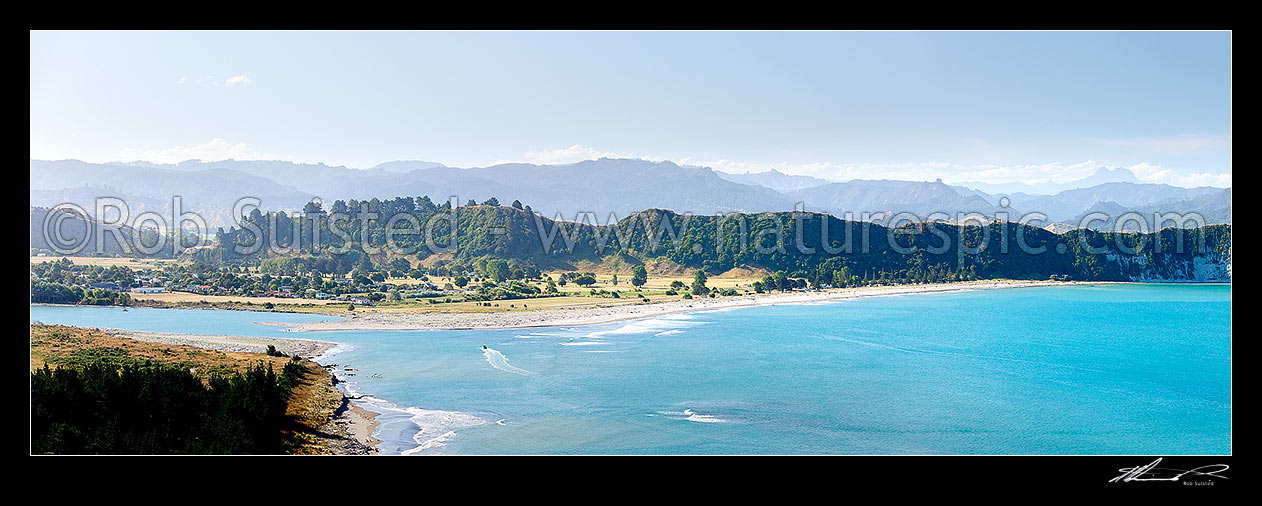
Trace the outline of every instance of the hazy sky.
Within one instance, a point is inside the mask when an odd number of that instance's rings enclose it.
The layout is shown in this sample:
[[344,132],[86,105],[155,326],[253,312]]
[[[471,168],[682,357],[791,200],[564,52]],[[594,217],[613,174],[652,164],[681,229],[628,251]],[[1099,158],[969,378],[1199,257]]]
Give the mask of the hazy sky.
[[663,159],[733,172],[777,170],[839,180],[877,178],[989,182],[1069,180],[1087,176],[1101,166],[1132,168],[1141,179],[1180,185],[1231,185],[1231,33],[1221,32],[693,32],[123,32],[31,33],[31,158],[172,163],[187,159],[280,159],[367,168],[388,160],[428,160],[466,168],[510,161],[565,163],[601,156]]

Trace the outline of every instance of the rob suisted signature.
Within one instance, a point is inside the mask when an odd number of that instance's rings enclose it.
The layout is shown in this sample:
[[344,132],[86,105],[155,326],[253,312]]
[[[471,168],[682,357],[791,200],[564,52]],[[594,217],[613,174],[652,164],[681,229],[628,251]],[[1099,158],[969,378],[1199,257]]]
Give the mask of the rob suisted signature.
[[1209,477],[1227,479],[1227,477],[1217,474],[1227,470],[1229,466],[1225,464],[1214,464],[1202,466],[1188,470],[1156,467],[1163,459],[1159,458],[1147,465],[1120,469],[1122,474],[1110,480],[1109,483],[1140,481],[1164,481],[1168,482],[1181,481],[1185,476],[1192,475],[1192,477]]

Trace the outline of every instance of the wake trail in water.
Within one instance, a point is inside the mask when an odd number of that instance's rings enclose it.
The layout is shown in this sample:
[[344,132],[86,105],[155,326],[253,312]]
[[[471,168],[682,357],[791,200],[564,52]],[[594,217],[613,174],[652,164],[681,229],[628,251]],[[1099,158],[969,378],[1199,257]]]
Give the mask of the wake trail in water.
[[702,423],[724,423],[727,421],[716,417],[717,416],[697,413],[690,409],[686,409],[682,412],[674,411],[658,411],[657,414],[665,415],[671,419]]
[[484,348],[483,353],[488,363],[493,367],[500,370],[525,376],[537,375],[537,373],[516,367],[508,363],[507,359],[500,351],[488,348]]

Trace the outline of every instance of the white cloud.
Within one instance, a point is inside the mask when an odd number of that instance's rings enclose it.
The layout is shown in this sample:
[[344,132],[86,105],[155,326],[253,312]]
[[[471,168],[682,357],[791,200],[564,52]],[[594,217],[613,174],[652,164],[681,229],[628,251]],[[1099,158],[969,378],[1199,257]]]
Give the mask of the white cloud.
[[221,138],[216,138],[204,144],[188,146],[176,146],[168,148],[143,150],[132,148],[123,149],[120,153],[127,161],[144,161],[161,164],[171,164],[194,159],[209,161],[215,161],[228,159],[243,160],[275,160],[283,158],[274,154],[260,151],[249,146],[243,142],[233,143]]
[[1183,176],[1178,176],[1174,178],[1177,186],[1193,187],[1195,186],[1230,187],[1232,184],[1232,175],[1229,173],[1220,173],[1216,174],[1208,173],[1196,173]]
[[178,79],[177,84],[182,84],[185,82],[186,78],[185,76],[182,76]]
[[1093,174],[1103,165],[1093,160],[1066,164],[1059,162],[1036,164],[1002,165],[985,164],[973,167],[961,166],[952,166],[947,169],[952,173],[944,178],[959,182],[970,181],[989,183],[1001,183],[1017,181],[1033,184],[1051,182],[1062,183],[1084,178]]
[[224,86],[230,87],[238,85],[244,85],[252,83],[249,78],[246,74],[240,74],[229,78],[224,82]]
[[1220,187],[1231,187],[1232,177],[1231,173],[1201,173],[1181,174],[1157,164],[1141,163],[1128,167],[1142,182],[1163,183],[1185,187],[1207,186]]

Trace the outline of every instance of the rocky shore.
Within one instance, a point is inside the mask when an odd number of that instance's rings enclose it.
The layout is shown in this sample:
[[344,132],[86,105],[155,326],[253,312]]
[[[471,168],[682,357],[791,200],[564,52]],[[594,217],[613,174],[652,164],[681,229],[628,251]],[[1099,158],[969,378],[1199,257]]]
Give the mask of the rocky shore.
[[372,436],[378,424],[375,419],[378,414],[367,410],[354,403],[343,394],[341,406],[336,410],[328,423],[320,429],[322,433],[331,435],[327,441],[329,449],[333,454],[346,455],[370,455],[378,453],[376,446],[381,441]]

